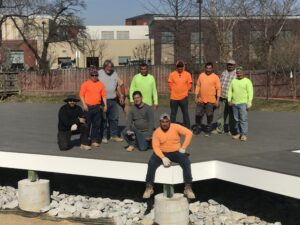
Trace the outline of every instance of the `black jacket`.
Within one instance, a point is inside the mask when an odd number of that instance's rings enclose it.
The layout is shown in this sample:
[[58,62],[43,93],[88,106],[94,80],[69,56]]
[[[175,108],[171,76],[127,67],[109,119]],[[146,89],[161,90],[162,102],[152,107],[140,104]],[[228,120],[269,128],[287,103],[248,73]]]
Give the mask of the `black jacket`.
[[72,125],[75,124],[79,125],[80,124],[79,117],[84,117],[84,115],[83,111],[81,107],[77,105],[74,106],[76,107],[70,107],[69,104],[65,104],[60,108],[58,118],[59,116],[58,130],[61,131],[68,131],[70,130]]

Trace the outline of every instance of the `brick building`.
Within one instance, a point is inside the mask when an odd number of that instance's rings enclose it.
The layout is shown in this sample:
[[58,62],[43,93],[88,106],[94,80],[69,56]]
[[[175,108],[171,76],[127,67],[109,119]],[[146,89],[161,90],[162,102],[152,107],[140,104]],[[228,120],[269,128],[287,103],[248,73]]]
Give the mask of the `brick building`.
[[[176,25],[174,18],[160,15],[152,15],[149,25],[149,30],[150,36],[154,43],[154,64],[173,64],[178,59],[182,59],[189,63],[199,63],[199,17],[190,17],[182,18]],[[256,50],[259,36],[263,34],[263,21],[260,17],[244,18],[229,18],[220,18],[219,23],[229,23],[233,20],[237,21],[232,31],[225,34],[226,45],[228,58],[232,58],[236,59],[238,63],[249,67],[255,65],[261,66],[262,62],[257,54]],[[209,61],[216,63],[222,63],[225,61],[221,54],[216,33],[216,29],[211,19],[207,17],[201,17],[201,63]],[[300,16],[291,16],[287,18],[279,37],[300,37]],[[276,22],[268,24],[268,31],[272,36],[272,32],[276,33],[278,29]],[[132,18],[138,18],[141,22],[143,19],[143,15]],[[150,18],[145,14],[145,20]],[[131,21],[129,17],[126,22]]]

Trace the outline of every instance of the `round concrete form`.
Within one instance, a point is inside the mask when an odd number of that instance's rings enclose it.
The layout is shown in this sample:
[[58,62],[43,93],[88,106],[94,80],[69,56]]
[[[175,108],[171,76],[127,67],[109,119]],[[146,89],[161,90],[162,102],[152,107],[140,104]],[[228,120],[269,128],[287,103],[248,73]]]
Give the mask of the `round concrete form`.
[[19,208],[25,211],[36,212],[40,212],[40,209],[50,204],[50,193],[49,180],[43,180],[43,179],[33,182],[27,179],[23,179],[25,180],[20,180],[18,183],[18,194]]
[[163,194],[159,194],[155,196],[154,213],[155,222],[159,224],[160,225],[188,225],[189,223],[189,205],[187,199],[182,195],[184,194],[175,193],[172,198],[168,198],[163,196]]

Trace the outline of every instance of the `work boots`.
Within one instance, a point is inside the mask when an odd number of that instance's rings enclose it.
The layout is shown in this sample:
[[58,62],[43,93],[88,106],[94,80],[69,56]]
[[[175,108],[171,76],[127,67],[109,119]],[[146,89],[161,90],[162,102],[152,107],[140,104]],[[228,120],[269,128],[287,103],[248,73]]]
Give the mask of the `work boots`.
[[117,136],[113,136],[113,138],[112,136],[110,140],[114,142],[122,142],[123,140],[123,139]]
[[80,147],[81,150],[87,151],[91,150],[91,147],[90,146],[81,144]]
[[184,193],[185,196],[189,199],[195,199],[195,195],[192,189],[191,184],[185,184]]
[[150,198],[153,193],[154,193],[153,186],[151,183],[147,183],[146,186],[146,188],[143,195],[143,198],[146,199]]

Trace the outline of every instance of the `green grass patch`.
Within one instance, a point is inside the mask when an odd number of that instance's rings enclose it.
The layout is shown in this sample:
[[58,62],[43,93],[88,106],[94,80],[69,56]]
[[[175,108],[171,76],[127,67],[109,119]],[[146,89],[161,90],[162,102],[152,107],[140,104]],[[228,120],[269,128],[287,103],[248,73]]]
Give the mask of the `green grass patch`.
[[[253,104],[251,111],[258,111],[279,112],[300,112],[300,101],[278,100],[254,99]],[[63,104],[63,100],[66,98],[67,94],[65,95],[18,95],[10,96],[4,99],[1,103],[32,103],[59,104]],[[169,95],[159,95],[159,107],[170,107],[169,99]],[[193,110],[195,107],[194,98],[191,94],[189,97],[189,108]]]
[[56,96],[49,95],[45,96],[39,95],[33,96],[32,94],[31,96],[25,95],[14,95],[6,98],[1,102],[4,103],[44,103],[46,104],[51,103],[55,104],[56,103],[63,103],[63,101],[66,97],[66,95],[54,95]]

